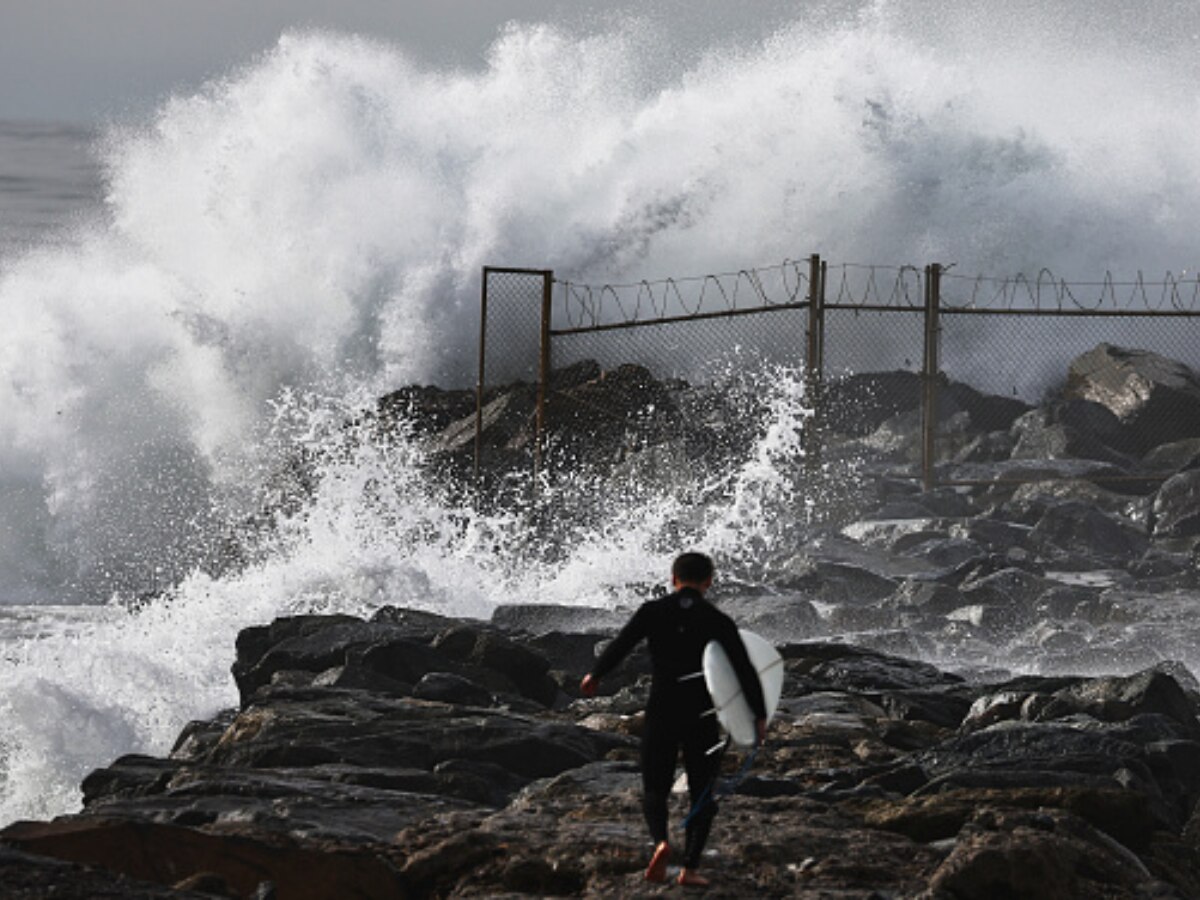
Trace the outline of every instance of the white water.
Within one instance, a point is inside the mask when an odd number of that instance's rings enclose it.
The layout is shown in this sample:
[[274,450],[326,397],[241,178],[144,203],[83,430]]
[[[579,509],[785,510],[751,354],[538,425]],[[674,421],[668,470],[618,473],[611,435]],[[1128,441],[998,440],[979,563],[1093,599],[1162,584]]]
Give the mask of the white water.
[[[1005,275],[1047,266],[1067,278],[1194,267],[1200,180],[1196,45],[1186,3],[1147,7],[1136,31],[1106,6],[997,19],[980,11],[880,4],[841,18],[800,20],[761,42],[662,58],[652,24],[640,21],[582,35],[527,25],[500,35],[482,72],[430,70],[384,44],[333,34],[294,34],[196,95],[175,97],[151,121],[110,131],[101,146],[107,189],[103,211],[76,225],[67,242],[0,258],[0,604],[94,603],[183,580],[170,599],[132,617],[108,607],[84,632],[10,641],[0,662],[0,820],[69,809],[85,770],[129,750],[163,752],[183,722],[234,700],[228,671],[236,629],[293,609],[371,610],[385,601],[478,615],[502,600],[615,601],[627,586],[656,581],[673,551],[661,536],[685,510],[650,497],[599,527],[551,570],[526,565],[517,522],[467,516],[420,484],[403,448],[359,457],[328,473],[312,513],[282,529],[279,547],[242,575],[215,581],[194,571],[228,523],[241,517],[285,445],[314,440],[346,411],[404,382],[470,383],[480,266],[490,264],[549,266],[577,281],[696,274],[822,253],[827,259],[889,264],[955,262],[959,271]],[[780,479],[779,448],[794,443],[796,425],[779,409],[757,456],[690,533],[718,552],[761,545],[741,540],[762,523],[765,500],[805,509]],[[363,485],[382,468],[387,499],[364,504]],[[295,396],[340,397],[309,415]]]

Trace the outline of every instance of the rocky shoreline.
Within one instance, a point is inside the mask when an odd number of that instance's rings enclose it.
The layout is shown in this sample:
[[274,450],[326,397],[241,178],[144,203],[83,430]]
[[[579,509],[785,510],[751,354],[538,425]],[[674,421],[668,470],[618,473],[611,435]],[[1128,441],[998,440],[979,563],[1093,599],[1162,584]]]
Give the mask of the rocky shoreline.
[[[850,471],[832,515],[807,521],[795,511],[772,542],[723,568],[716,599],[737,621],[779,644],[788,666],[783,701],[766,746],[722,805],[705,863],[715,897],[926,898],[1200,898],[1200,687],[1190,669],[1199,643],[1200,381],[1188,368],[1160,357],[1103,345],[1073,362],[1064,389],[1036,407],[950,385],[941,393],[939,475],[962,483],[925,492],[899,474],[919,447],[918,383],[900,372],[830,385],[822,456],[830,471]],[[631,658],[594,700],[578,696],[578,680],[639,598],[628,595],[613,609],[535,605],[498,607],[489,622],[386,606],[369,618],[313,615],[279,619],[240,633],[233,666],[240,706],[186,726],[168,757],[125,756],[84,780],[82,812],[46,822],[15,822],[0,832],[0,894],[12,898],[653,896],[682,890],[642,883],[649,850],[640,812],[636,740],[648,677],[644,655]],[[720,467],[744,449],[741,398],[655,381],[635,366],[607,372],[583,363],[556,375],[557,414],[569,420],[548,459],[581,453],[611,486],[679,465]],[[470,395],[413,388],[385,397],[369,430],[383,437],[401,420],[458,472],[471,454],[461,437]],[[519,467],[528,456],[531,390],[519,385],[491,394],[485,444],[496,460]],[[300,505],[313,470],[298,462],[282,502]],[[583,407],[627,410],[624,428],[570,413]]]
[[[85,779],[83,812],[46,822],[16,822],[0,832],[0,881],[6,897],[280,897],[650,896],[681,890],[647,885],[640,878],[649,850],[640,814],[636,740],[647,677],[644,656],[629,662],[596,699],[580,699],[574,686],[613,624],[611,611],[501,606],[491,623],[387,607],[367,621],[345,616],[297,616],[241,632],[234,669],[241,707],[186,727],[169,757],[125,756]],[[1200,724],[1197,685],[1169,664],[1123,677],[1023,677],[975,682],[926,664],[840,643],[796,642],[781,646],[788,667],[784,701],[750,773],[724,798],[704,868],[714,880],[709,897],[1200,897]],[[561,624],[591,616],[591,628],[565,631]],[[676,822],[687,812],[682,794],[674,800]],[[725,768],[732,771],[743,757],[730,753]]]

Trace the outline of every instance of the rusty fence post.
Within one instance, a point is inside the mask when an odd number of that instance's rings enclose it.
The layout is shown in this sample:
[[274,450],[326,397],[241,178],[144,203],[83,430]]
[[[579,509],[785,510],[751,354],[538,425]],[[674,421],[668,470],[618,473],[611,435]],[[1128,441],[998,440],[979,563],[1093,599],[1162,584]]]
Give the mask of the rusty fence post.
[[541,274],[543,282],[542,289],[538,379],[536,407],[534,454],[534,481],[535,487],[542,468],[545,432],[545,410],[551,372],[551,336],[552,292],[554,279],[552,270],[543,270]]
[[824,333],[825,265],[818,254],[812,254],[809,261],[809,285],[807,343],[805,365],[805,395],[813,411],[805,432],[805,452],[806,464],[809,469],[814,469],[819,465],[821,453],[822,395]]
[[937,485],[935,471],[939,361],[939,348],[940,326],[939,322],[941,265],[935,262],[925,268],[924,355],[922,377],[923,396],[922,401],[922,485],[927,492]]
[[475,436],[474,451],[474,480],[478,486],[481,468],[483,399],[485,384],[487,319],[488,315],[488,292],[491,267],[484,266],[482,271],[481,294],[481,304],[479,326],[478,369],[476,395]]

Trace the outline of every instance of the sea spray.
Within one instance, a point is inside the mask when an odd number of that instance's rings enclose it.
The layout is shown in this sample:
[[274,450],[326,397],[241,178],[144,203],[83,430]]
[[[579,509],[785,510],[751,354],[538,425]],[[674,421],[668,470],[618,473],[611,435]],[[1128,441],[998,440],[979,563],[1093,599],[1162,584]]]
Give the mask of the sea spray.
[[[163,752],[186,719],[234,702],[228,667],[236,630],[293,611],[369,612],[385,601],[476,615],[505,600],[624,603],[629,584],[654,584],[683,538],[753,556],[761,542],[740,540],[778,490],[780,517],[808,515],[806,489],[776,482],[775,441],[796,431],[790,423],[760,435],[747,463],[698,507],[652,489],[571,535],[570,550],[542,565],[516,511],[481,518],[437,492],[403,444],[330,458],[303,509],[283,516],[241,569],[203,571],[225,538],[260,507],[265,483],[303,447],[327,439],[342,414],[405,382],[471,383],[481,265],[541,265],[579,281],[694,275],[822,253],[828,260],[886,264],[955,263],[959,272],[1005,275],[1047,266],[1066,278],[1178,270],[1196,263],[1189,223],[1200,213],[1194,50],[1169,2],[1148,6],[1136,43],[1109,5],[1087,8],[1083,40],[1068,39],[1064,11],[1035,9],[999,24],[976,8],[878,3],[839,19],[801,18],[756,44],[714,45],[664,63],[644,21],[579,34],[543,25],[513,26],[497,39],[481,72],[429,69],[379,41],[299,32],[193,95],[174,97],[148,122],[112,129],[103,145],[107,192],[103,214],[78,225],[71,240],[0,262],[0,498],[0,603],[105,603],[154,593],[150,602],[97,606],[95,625],[61,633],[48,609],[46,634],[6,645],[0,673],[2,818],[68,810],[85,770],[130,750]],[[287,394],[336,398],[321,425],[280,435],[272,409],[293,409]]]
[[[237,703],[229,668],[237,631],[282,615],[317,612],[368,615],[387,604],[486,618],[499,603],[548,602],[571,605],[634,605],[663,580],[680,545],[709,547],[736,572],[743,566],[739,556],[788,527],[795,511],[793,492],[779,488],[800,469],[800,425],[806,414],[796,372],[759,372],[766,385],[745,421],[758,420],[746,460],[724,473],[702,467],[677,472],[674,482],[643,486],[628,494],[608,493],[605,478],[580,470],[531,503],[484,513],[462,502],[462,492],[438,476],[439,462],[401,420],[383,436],[368,411],[347,410],[339,400],[324,407],[305,396],[275,418],[281,430],[307,435],[314,480],[304,503],[276,513],[269,527],[256,530],[245,566],[218,579],[198,573],[145,604],[107,604],[81,627],[46,616],[43,634],[11,641],[0,665],[0,713],[9,724],[0,742],[0,819],[51,815],[76,806],[79,783],[91,768],[129,751],[165,753],[186,721]],[[538,509],[589,508],[611,504],[603,516],[574,521],[560,515],[538,516]],[[331,428],[333,409],[343,427]]]
[[108,188],[102,221],[81,225],[73,243],[5,262],[0,295],[8,320],[0,356],[0,489],[20,518],[0,533],[0,591],[8,599],[87,602],[176,580],[204,560],[210,538],[251,503],[269,400],[285,387],[380,392],[405,382],[471,383],[481,265],[544,265],[578,281],[693,275],[779,261],[819,250],[828,260],[888,264],[955,263],[957,273],[1011,274],[1047,266],[1065,278],[1179,270],[1195,262],[1187,223],[1200,211],[1196,130],[1178,127],[1196,113],[1186,53],[1143,53],[1110,70],[1096,61],[1123,38],[1089,29],[1092,45],[1072,52],[1035,17],[998,31],[990,18],[941,9],[936,41],[895,5],[875,4],[850,17],[804,16],[756,44],[715,45],[663,62],[650,23],[639,19],[587,34],[541,25],[512,26],[497,39],[482,71],[430,69],[379,41],[320,33],[291,33],[263,55],[193,94],[174,97],[147,123],[113,129],[103,143]]

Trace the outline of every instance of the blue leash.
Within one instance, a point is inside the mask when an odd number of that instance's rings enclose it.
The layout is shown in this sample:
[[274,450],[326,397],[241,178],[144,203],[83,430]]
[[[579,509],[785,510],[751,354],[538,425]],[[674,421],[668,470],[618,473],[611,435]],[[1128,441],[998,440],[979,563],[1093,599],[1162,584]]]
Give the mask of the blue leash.
[[[743,780],[747,777],[756,757],[760,745],[756,743],[747,756],[741,767],[718,791],[714,791],[714,787],[720,779],[716,776],[705,789],[681,824],[686,828],[705,806],[719,796],[726,796],[732,793]],[[721,750],[722,756],[729,745],[728,737]]]

